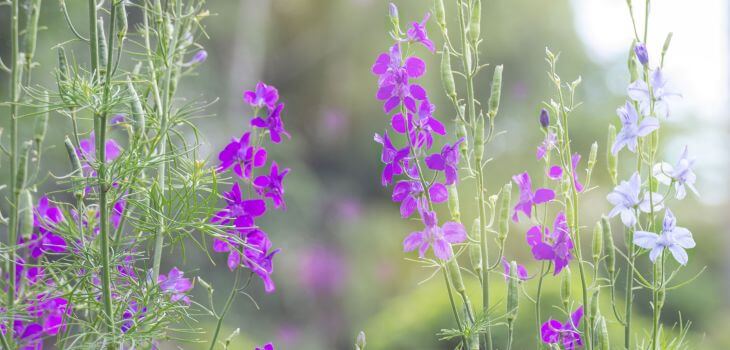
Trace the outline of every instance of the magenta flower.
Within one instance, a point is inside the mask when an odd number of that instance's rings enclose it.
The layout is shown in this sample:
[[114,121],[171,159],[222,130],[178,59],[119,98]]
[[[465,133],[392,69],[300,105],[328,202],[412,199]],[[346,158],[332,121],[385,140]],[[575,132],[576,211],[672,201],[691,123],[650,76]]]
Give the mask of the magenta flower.
[[[34,227],[38,228],[38,233],[32,234],[28,243],[28,248],[33,258],[37,259],[46,252],[50,251],[58,253],[66,252],[67,244],[64,238],[53,233],[52,231],[55,225],[65,220],[60,209],[51,205],[47,197],[43,196],[39,200],[38,204],[35,209],[34,216]],[[23,241],[22,237],[20,240]]]
[[435,52],[435,48],[434,44],[428,37],[426,30],[426,24],[431,14],[427,12],[424,16],[423,20],[419,23],[420,22],[413,22],[412,27],[408,29],[407,34],[409,40],[413,42],[417,42],[423,44],[431,53]]
[[261,108],[265,106],[270,110],[274,109],[279,98],[278,91],[275,87],[266,84],[262,82],[258,82],[256,86],[255,90],[249,90],[244,92],[243,98],[246,103],[255,108]]
[[271,112],[267,118],[258,117],[251,120],[251,124],[252,126],[264,129],[268,129],[271,141],[277,144],[281,142],[281,135],[284,135],[290,138],[289,134],[284,128],[283,120],[281,118],[281,112],[284,107],[284,103],[279,103]]
[[180,300],[187,305],[191,304],[190,298],[185,293],[192,289],[193,287],[190,279],[183,277],[183,272],[176,267],[173,267],[169,272],[167,276],[161,273],[158,277],[158,283],[162,291],[171,295],[171,301],[176,302]]
[[555,198],[555,194],[553,190],[546,188],[539,188],[533,193],[532,188],[531,181],[529,173],[526,172],[513,176],[513,180],[519,186],[520,194],[519,202],[514,207],[513,221],[518,222],[518,211],[522,211],[528,218],[531,217],[532,209],[534,205],[540,204],[551,201]]
[[541,325],[541,337],[543,342],[549,344],[562,344],[566,350],[572,350],[583,345],[580,332],[578,330],[583,314],[583,308],[582,306],[572,313],[570,319],[564,323],[551,319]]
[[443,124],[437,119],[432,116],[435,106],[426,99],[422,101],[417,114],[418,118],[414,120],[413,114],[409,113],[406,121],[401,112],[394,114],[391,120],[391,124],[394,130],[401,134],[405,134],[407,129],[412,143],[415,148],[421,148],[425,144],[427,149],[431,149],[433,142],[433,133],[441,135],[446,135],[446,130]]
[[[520,264],[517,264],[517,278],[522,281],[524,281],[528,279],[529,278],[528,273],[524,265]],[[508,280],[510,276],[511,271],[511,267],[509,262],[503,257],[502,259],[502,263],[504,270],[505,280]]]
[[386,131],[382,136],[376,133],[374,137],[374,140],[382,145],[383,147],[381,154],[381,162],[385,164],[381,177],[381,182],[384,187],[393,182],[392,181],[394,175],[399,175],[403,173],[402,162],[409,153],[409,148],[405,147],[401,149],[396,149]]
[[[91,165],[96,159],[95,133],[91,132],[89,138],[81,139],[79,145],[81,150],[77,150],[77,154],[82,161],[82,172],[84,176],[88,177],[96,174]],[[105,155],[106,161],[110,162],[116,159],[121,154],[122,150],[121,146],[113,139],[106,140]]]
[[272,343],[268,343],[260,347],[256,347],[255,350],[275,350],[275,349]]
[[[26,322],[16,319],[13,323],[12,337],[20,348],[18,349],[27,350],[40,350],[42,346],[42,336],[43,328],[40,324],[32,322]],[[0,323],[0,331],[5,335],[7,335],[7,327],[4,323]],[[1,308],[0,311],[4,311]]]
[[408,57],[403,62],[401,55],[399,44],[395,44],[390,50],[388,54],[384,53],[379,56],[372,68],[372,72],[379,76],[379,88],[376,96],[378,100],[385,101],[384,106],[384,110],[387,114],[402,103],[411,112],[416,112],[416,100],[424,100],[428,97],[424,88],[417,84],[409,84],[409,79],[421,77],[425,73],[426,67],[424,61],[415,56]]
[[463,138],[455,142],[453,145],[445,144],[442,148],[441,152],[437,154],[433,154],[425,158],[425,162],[428,168],[437,171],[443,171],[446,179],[445,184],[450,185],[457,183],[458,179],[458,174],[459,152],[458,148],[460,143],[464,142]]
[[45,294],[39,294],[35,303],[29,306],[28,309],[29,314],[39,320],[44,333],[52,336],[65,329],[65,325],[64,318],[71,314],[71,309],[66,299],[59,297],[50,297]]
[[250,146],[250,132],[245,132],[240,139],[233,139],[219,154],[219,159],[221,163],[218,168],[219,173],[232,167],[235,174],[240,178],[249,178],[254,168],[262,167],[266,163],[267,153],[263,147]]
[[447,222],[441,227],[439,227],[435,211],[423,211],[422,218],[426,228],[422,231],[417,231],[412,233],[405,238],[403,244],[404,252],[409,252],[418,249],[419,255],[422,259],[429,247],[432,247],[435,256],[440,259],[445,261],[450,259],[453,255],[451,244],[464,242],[467,237],[465,228],[462,224],[455,222]]
[[271,242],[264,231],[258,230],[254,230],[248,234],[246,241],[247,244],[244,250],[244,265],[261,278],[264,283],[266,293],[273,293],[276,288],[271,276],[273,272],[273,257],[281,251],[279,249],[271,250]]
[[216,213],[211,220],[213,222],[218,222],[222,224],[233,224],[240,228],[251,227],[254,218],[264,215],[266,211],[266,204],[264,200],[260,199],[243,199],[239,184],[235,182],[230,191],[225,193],[224,197],[227,203],[227,207]]
[[572,258],[571,252],[573,248],[573,243],[570,237],[569,231],[564,213],[560,212],[556,217],[553,227],[552,235],[547,227],[534,226],[527,231],[526,236],[527,243],[531,248],[533,256],[536,260],[553,261],[555,266],[554,271],[554,275],[559,274]]
[[[402,218],[410,217],[417,208],[420,212],[427,207],[427,201],[424,195],[424,189],[420,181],[412,180],[401,180],[393,188],[392,200],[395,202],[401,202],[400,211]],[[448,200],[448,191],[444,185],[440,183],[434,183],[429,188],[429,195],[433,203],[441,203]]]
[[277,162],[272,162],[270,169],[269,175],[263,175],[256,177],[253,183],[258,194],[267,197],[271,199],[275,208],[282,208],[286,211],[286,205],[283,198],[284,193],[283,182],[284,177],[289,173],[290,169],[286,168],[279,172],[279,168]]
[[[581,192],[584,190],[583,184],[579,182],[577,171],[577,167],[581,159],[580,153],[574,153],[571,158],[572,173],[575,185],[576,191]],[[555,165],[550,168],[548,173],[548,177],[554,180],[558,180],[561,179],[564,173],[561,166]]]

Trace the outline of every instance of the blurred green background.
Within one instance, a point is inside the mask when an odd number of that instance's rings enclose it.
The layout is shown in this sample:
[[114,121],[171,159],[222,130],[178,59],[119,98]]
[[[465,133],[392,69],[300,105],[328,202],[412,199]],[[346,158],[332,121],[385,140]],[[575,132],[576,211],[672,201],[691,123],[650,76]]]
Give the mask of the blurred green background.
[[[210,55],[197,76],[181,82],[182,94],[191,98],[220,99],[210,110],[216,116],[200,123],[207,142],[204,149],[214,163],[219,149],[232,137],[238,137],[249,117],[240,95],[259,80],[275,85],[286,105],[284,119],[292,140],[270,148],[277,161],[293,169],[286,182],[289,211],[270,215],[262,225],[282,252],[275,261],[276,294],[266,296],[257,280],[248,290],[259,306],[240,296],[225,324],[223,338],[240,327],[233,349],[249,349],[272,340],[279,349],[350,349],[359,330],[366,331],[369,349],[450,349],[455,344],[438,340],[437,331],[454,325],[443,284],[438,278],[419,285],[431,272],[406,259],[416,255],[401,253],[402,238],[421,224],[401,219],[387,189],[380,187],[379,147],[371,137],[386,128],[390,119],[382,114],[381,103],[375,100],[376,78],[369,72],[376,55],[390,47],[386,0],[215,0],[208,3],[212,17],[206,22],[209,38],[201,41]],[[591,143],[597,139],[601,153],[592,182],[600,187],[584,196],[581,222],[589,226],[610,208],[604,198],[609,188],[604,159],[607,123],[616,123],[615,108],[623,103],[628,77],[625,66],[626,52],[632,38],[625,2],[621,0],[484,0],[482,61],[504,65],[503,98],[496,128],[507,131],[486,151],[494,160],[486,171],[493,193],[513,175],[526,169],[535,175],[540,169],[534,155],[541,138],[537,120],[540,103],[552,95],[545,71],[544,47],[560,53],[560,74],[564,80],[584,79],[578,96],[584,103],[572,120],[574,149],[586,156]],[[664,324],[670,328],[680,318],[691,321],[692,349],[730,349],[729,308],[730,260],[728,256],[728,127],[727,123],[728,61],[728,8],[722,0],[709,0],[698,3],[663,2],[655,4],[649,48],[656,57],[667,30],[676,32],[667,61],[667,73],[685,97],[673,105],[675,113],[664,125],[662,155],[673,164],[685,143],[698,159],[696,169],[701,199],[691,195],[673,209],[681,225],[691,229],[698,244],[690,253],[690,265],[681,272],[680,280],[693,277],[706,265],[708,269],[688,286],[669,293],[664,312]],[[39,33],[37,84],[51,87],[55,56],[52,45],[72,38],[54,1],[45,1],[40,23],[49,29]],[[182,265],[189,275],[201,275],[215,286],[222,305],[233,278],[225,266],[225,255],[215,255],[215,267],[202,253],[189,250],[182,264],[177,256],[165,256],[167,266]],[[422,52],[430,70],[423,81],[437,107],[436,117],[447,123],[454,113],[441,90],[438,72],[438,57]],[[531,303],[522,297],[514,349],[534,348],[535,325]],[[537,270],[523,239],[526,226],[512,226],[506,256],[526,264],[531,273]],[[402,24],[419,21],[431,5],[430,1],[398,1]],[[63,148],[57,146],[47,151],[46,167],[57,175],[67,170]],[[7,7],[0,7],[0,51],[5,63],[9,48]],[[550,304],[557,305],[558,279],[549,278],[544,314],[564,318]],[[60,145],[69,123],[54,117],[48,145]],[[493,275],[494,300],[503,306],[505,287],[500,275]],[[75,20],[84,24],[85,5],[79,1],[67,1]],[[640,324],[650,312],[646,293],[640,292],[637,304]],[[477,79],[477,96],[486,101],[491,72]],[[617,345],[622,337],[618,323],[608,324]],[[432,21],[427,28],[439,47],[441,37]],[[0,94],[7,96],[7,74],[1,74]],[[202,319],[201,328],[213,330],[213,319]],[[505,344],[505,331],[496,331],[497,344]],[[610,314],[609,299],[604,295],[603,314]],[[130,23],[139,23],[139,14],[132,10]],[[466,208],[466,223],[472,219],[473,208]],[[527,281],[527,290],[534,294],[535,281]],[[192,344],[177,344],[184,348],[208,348]],[[194,295],[204,298],[203,288],[195,288]],[[616,232],[617,244],[622,247],[621,232]],[[472,289],[473,299],[479,300],[479,290]],[[620,177],[629,176],[628,163]],[[453,4],[447,0],[448,11],[453,15]],[[46,190],[57,188],[49,181]]]

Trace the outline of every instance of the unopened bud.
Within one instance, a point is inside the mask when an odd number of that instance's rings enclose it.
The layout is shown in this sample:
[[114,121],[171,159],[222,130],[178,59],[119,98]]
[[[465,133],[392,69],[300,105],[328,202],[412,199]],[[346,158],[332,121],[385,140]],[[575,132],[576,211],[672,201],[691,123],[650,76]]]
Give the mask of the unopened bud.
[[539,123],[543,129],[547,129],[549,127],[550,123],[550,116],[548,111],[544,108],[540,111],[539,119]]
[[636,57],[642,65],[647,66],[649,61],[648,52],[645,44],[641,42],[639,42],[634,46],[634,50]]
[[399,28],[399,15],[397,6],[393,3],[392,2],[388,4],[388,11],[390,20],[394,27],[395,28]]
[[34,211],[33,200],[32,195],[28,189],[24,189],[21,193],[19,200],[19,207],[20,223],[19,228],[21,237],[25,240],[29,240],[33,232],[34,218]]
[[357,337],[356,338],[356,349],[359,350],[364,350],[366,346],[366,336],[364,331],[360,331]]

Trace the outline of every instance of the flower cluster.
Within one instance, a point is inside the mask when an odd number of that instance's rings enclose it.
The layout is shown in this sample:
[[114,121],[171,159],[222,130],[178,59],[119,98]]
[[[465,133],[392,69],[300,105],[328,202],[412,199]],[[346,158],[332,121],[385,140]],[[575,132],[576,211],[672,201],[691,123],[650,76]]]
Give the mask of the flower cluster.
[[[414,44],[420,44],[433,53],[435,45],[428,37],[425,27],[430,15],[426,14],[422,22],[413,22],[405,36],[399,34],[388,51],[378,56],[370,71],[378,77],[377,99],[383,102],[383,111],[390,115],[390,126],[393,134],[404,140],[402,146],[398,146],[387,130],[382,134],[375,133],[374,140],[382,146],[381,161],[384,165],[380,179],[383,186],[393,185],[392,201],[400,203],[400,215],[407,219],[417,212],[425,226],[422,231],[413,232],[404,239],[403,248],[405,252],[417,250],[422,259],[430,247],[438,259],[446,261],[453,256],[452,245],[463,242],[468,238],[463,224],[456,222],[447,222],[440,226],[433,205],[449,200],[448,186],[456,184],[458,180],[459,158],[459,145],[463,140],[444,145],[440,151],[432,151],[436,136],[446,136],[447,132],[443,124],[434,116],[435,107],[429,100],[427,91],[415,81],[426,73],[426,64],[420,57],[411,54]],[[437,181],[439,174],[443,174],[444,182]],[[391,9],[395,9],[395,5],[391,4]]]
[[275,87],[259,82],[254,89],[243,93],[244,101],[253,108],[254,116],[247,129],[240,138],[234,138],[219,154],[220,164],[217,171],[224,172],[230,169],[242,182],[235,182],[229,191],[224,194],[226,206],[215,214],[211,221],[229,227],[225,237],[216,238],[213,243],[213,251],[228,253],[227,265],[232,272],[242,265],[261,277],[267,293],[275,291],[275,285],[271,277],[273,270],[273,259],[280,249],[273,249],[267,234],[256,225],[256,220],[265,215],[268,209],[267,198],[273,208],[285,210],[283,181],[289,171],[288,167],[281,169],[275,161],[270,162],[268,173],[256,174],[256,170],[266,166],[268,154],[262,142],[267,138],[276,145],[282,141],[282,136],[290,137],[285,129],[281,115],[285,104],[279,102],[278,92]]

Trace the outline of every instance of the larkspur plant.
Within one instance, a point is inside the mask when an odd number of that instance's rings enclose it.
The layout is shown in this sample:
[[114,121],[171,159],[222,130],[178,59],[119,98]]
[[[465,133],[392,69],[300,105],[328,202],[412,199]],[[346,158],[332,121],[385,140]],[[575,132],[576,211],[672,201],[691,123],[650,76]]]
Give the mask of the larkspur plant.
[[[41,349],[45,346],[62,349],[121,349],[156,348],[166,341],[195,342],[210,338],[210,349],[228,348],[237,331],[223,341],[219,340],[222,323],[234,300],[249,284],[239,283],[242,272],[259,278],[266,293],[274,293],[273,260],[279,251],[256,221],[271,209],[286,210],[283,182],[290,170],[268,160],[265,141],[277,144],[289,137],[282,120],[283,107],[276,88],[262,83],[244,93],[243,101],[254,109],[242,138],[236,138],[219,153],[220,164],[209,166],[199,157],[200,135],[192,120],[204,115],[208,103],[191,101],[177,95],[180,85],[209,55],[197,41],[208,13],[203,0],[151,1],[88,1],[88,32],[84,35],[72,22],[66,2],[60,1],[60,11],[76,40],[57,45],[56,88],[50,89],[32,85],[31,77],[41,1],[9,1],[11,50],[10,72],[10,146],[1,148],[9,160],[9,185],[4,187],[10,206],[10,218],[0,217],[9,230],[0,250],[4,264],[0,272],[0,288],[4,301],[0,309],[0,347],[4,349]],[[211,284],[175,266],[161,273],[162,255],[178,247],[195,246],[227,254],[227,265],[236,279],[222,310],[216,310]],[[40,175],[47,126],[51,117],[69,121],[65,143],[71,170],[67,175],[51,177],[65,190],[41,193],[44,176]],[[195,301],[189,293],[198,284],[208,291],[210,306]],[[133,6],[141,13],[141,21],[130,31],[126,11]],[[215,317],[216,328],[210,332],[193,325],[202,317]],[[19,131],[26,119],[35,119],[32,136]],[[24,29],[19,28],[21,9],[28,14]],[[89,51],[88,61],[79,54],[81,47]],[[127,68],[128,57],[134,57],[135,66]],[[229,187],[229,192],[219,192],[219,187]],[[262,348],[273,350],[271,342]]]
[[[689,282],[673,283],[677,271],[667,272],[671,267],[666,255],[671,254],[680,267],[688,264],[688,250],[696,245],[689,229],[680,226],[669,207],[669,199],[683,200],[689,190],[696,194],[693,162],[686,147],[674,165],[656,161],[660,123],[670,115],[672,101],[678,97],[662,69],[671,34],[666,38],[658,67],[650,60],[651,46],[646,46],[650,0],[645,0],[644,37],[639,38],[631,0],[627,1],[636,37],[631,47],[628,64],[631,75],[626,103],[617,109],[621,130],[610,124],[607,146],[608,171],[615,187],[606,198],[613,208],[597,222],[593,232],[590,257],[584,256],[582,247],[581,198],[597,188],[590,183],[597,160],[598,142],[591,144],[585,166],[581,165],[582,154],[573,149],[569,124],[572,114],[580,105],[575,96],[582,79],[565,84],[557,72],[558,56],[546,48],[549,78],[555,89],[554,97],[543,104],[537,120],[545,139],[537,146],[536,159],[543,163],[540,186],[535,186],[528,171],[512,176],[520,197],[511,205],[512,184],[508,183],[489,198],[484,177],[484,147],[496,136],[494,122],[499,107],[502,67],[495,67],[488,103],[477,102],[473,79],[486,65],[479,64],[481,1],[458,0],[455,5],[460,48],[453,44],[446,23],[446,8],[443,0],[435,0],[433,10],[443,37],[440,71],[444,92],[454,107],[452,112],[438,112],[425,87],[416,82],[427,73],[426,64],[417,52],[434,53],[436,46],[427,33],[430,16],[428,12],[420,22],[412,22],[405,33],[401,30],[398,8],[392,3],[388,6],[394,45],[377,57],[371,71],[377,78],[376,99],[383,102],[383,111],[390,116],[390,130],[375,134],[375,141],[382,146],[382,186],[393,186],[392,200],[399,203],[402,218],[418,218],[424,228],[404,237],[403,252],[418,251],[419,262],[443,275],[457,328],[441,330],[441,340],[456,339],[460,349],[493,349],[492,328],[507,327],[507,349],[511,348],[521,291],[535,306],[535,339],[538,348],[563,349],[609,349],[608,317],[600,309],[601,290],[609,291],[615,321],[624,328],[624,348],[685,349],[686,324],[682,324],[678,337],[663,333],[659,320],[667,292]],[[540,264],[540,271],[531,276],[524,266],[503,257],[510,217],[514,222],[529,221],[525,245]],[[632,326],[633,303],[640,289],[650,290],[653,321],[650,337],[638,347],[631,343],[637,332]],[[461,222],[459,191],[473,179],[478,213],[469,231]],[[559,279],[562,305],[554,306],[563,316],[544,317],[542,293],[550,272]],[[500,313],[490,299],[490,275],[501,263],[507,286],[506,309]],[[622,151],[636,154],[636,168],[627,180],[618,181],[618,156]],[[479,280],[482,296],[481,310],[475,308],[465,287],[463,271]],[[615,244],[609,218],[619,217],[626,231],[626,252],[622,252]],[[578,270],[581,293],[573,298],[571,267]],[[454,136],[449,136],[442,121],[447,113],[452,113]],[[651,277],[644,277],[644,264],[637,259],[646,253],[652,266]],[[448,205],[450,219],[439,225],[440,202]],[[536,295],[530,295],[520,284],[537,278]],[[618,280],[617,257],[625,257],[623,286]],[[624,288],[625,311],[620,313],[616,295],[620,286]],[[458,94],[455,75],[463,79],[464,98]],[[452,57],[461,59],[461,71],[453,70]],[[493,264],[488,258],[491,249],[500,254]],[[663,225],[655,225],[661,210],[665,210]],[[470,267],[461,266],[460,256],[468,256]],[[488,242],[488,233],[495,234],[494,246]],[[460,306],[453,294],[460,296]]]

